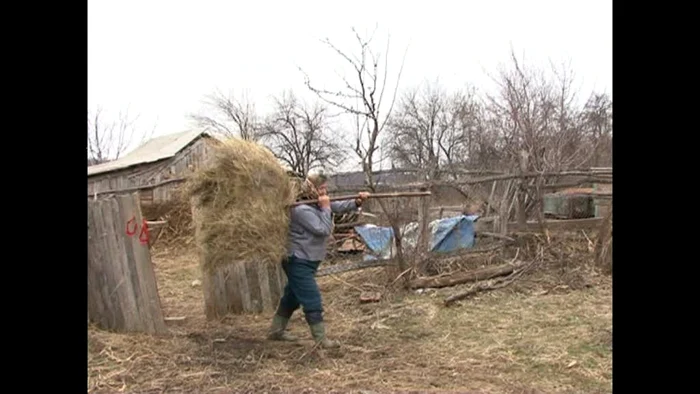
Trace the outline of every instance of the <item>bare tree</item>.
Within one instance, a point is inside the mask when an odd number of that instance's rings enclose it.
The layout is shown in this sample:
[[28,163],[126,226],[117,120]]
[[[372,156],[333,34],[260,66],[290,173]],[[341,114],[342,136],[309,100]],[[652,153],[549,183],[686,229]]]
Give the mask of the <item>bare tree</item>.
[[[102,163],[118,159],[130,145],[133,142],[137,127],[136,126],[139,116],[130,117],[128,110],[119,112],[116,120],[105,120],[103,108],[99,107],[92,113],[88,110],[87,127],[88,125],[87,140],[88,166]],[[148,132],[143,133],[141,137],[141,141],[146,140],[153,132],[155,127]]]
[[474,98],[474,92],[470,89],[457,91],[450,94],[439,84],[428,84],[422,89],[415,88],[406,92],[402,98],[392,120],[388,125],[388,131],[392,138],[388,144],[391,151],[392,159],[402,167],[423,170],[428,179],[436,179],[441,175],[442,169],[453,168],[458,164],[467,164],[476,148],[479,125],[479,104]]
[[573,78],[570,70],[559,71],[553,68],[554,78],[549,78],[543,70],[527,67],[511,52],[511,68],[503,68],[494,79],[499,89],[499,94],[487,96],[491,130],[499,135],[498,147],[504,154],[505,165],[511,169],[521,169],[524,157],[528,158],[525,170],[536,171],[554,171],[578,167],[587,161],[590,154],[580,143],[582,134],[576,120],[579,115],[574,103],[576,93],[573,89]]
[[[376,185],[373,172],[375,161],[375,155],[379,148],[381,134],[390,118],[404,65],[403,59],[399,70],[396,84],[390,96],[385,96],[388,70],[389,39],[384,54],[383,70],[380,70],[380,53],[373,51],[370,46],[373,36],[368,39],[361,37],[353,27],[358,46],[359,55],[350,55],[338,48],[327,39],[323,40],[325,44],[351,66],[353,76],[350,80],[341,76],[343,87],[339,92],[320,88],[311,83],[309,76],[304,73],[306,86],[321,99],[327,103],[349,114],[353,115],[356,120],[357,131],[354,147],[354,151],[361,161],[367,187],[371,192],[376,192]],[[400,227],[397,220],[393,219],[385,203],[380,198],[378,202],[390,221],[395,237],[399,267],[403,270],[407,268],[403,257]],[[382,105],[386,103],[385,99],[389,99],[388,108]]]
[[379,148],[379,140],[388,120],[390,119],[403,69],[403,60],[399,70],[396,84],[391,95],[388,109],[384,109],[388,69],[389,39],[386,47],[383,71],[380,71],[380,53],[373,51],[370,46],[373,36],[368,39],[363,39],[354,28],[352,30],[359,46],[359,56],[350,56],[338,48],[327,39],[322,40],[326,45],[345,60],[352,67],[353,79],[349,80],[341,76],[344,85],[341,91],[332,91],[319,88],[312,84],[309,77],[305,73],[305,83],[307,87],[325,102],[354,116],[356,120],[356,134],[353,150],[361,161],[362,167],[366,177],[366,183],[369,190],[374,190],[375,186],[373,171],[377,152]]
[[209,113],[208,115],[202,114],[196,114],[190,115],[190,118],[206,131],[211,131],[229,137],[238,137],[247,140],[257,140],[260,136],[260,124],[254,103],[244,94],[238,99],[234,98],[232,93],[226,95],[217,90],[216,92],[207,96],[204,101]]
[[261,141],[265,143],[281,161],[288,165],[292,171],[305,177],[312,170],[327,167],[338,167],[344,159],[344,151],[341,143],[331,133],[327,120],[327,108],[319,103],[311,105],[301,102],[291,91],[287,91],[279,97],[274,99],[274,108],[273,113],[269,115],[261,131]]
[[593,153],[590,164],[592,166],[612,166],[612,101],[607,94],[593,93],[586,103],[581,114],[580,120],[580,124],[589,141],[589,146]]
[[[542,70],[525,66],[511,50],[511,60],[510,67],[502,68],[494,79],[499,90],[497,95],[487,95],[488,123],[489,130],[496,135],[496,150],[500,151],[504,169],[519,172],[557,172],[581,167],[589,162],[594,152],[582,128],[581,111],[575,104],[576,93],[573,87],[573,74],[570,69],[552,67],[550,74]],[[556,178],[534,178],[527,182],[519,182],[517,189],[512,189],[517,203],[518,221],[522,223],[526,221],[528,213],[541,203],[540,187],[547,182],[558,182]]]

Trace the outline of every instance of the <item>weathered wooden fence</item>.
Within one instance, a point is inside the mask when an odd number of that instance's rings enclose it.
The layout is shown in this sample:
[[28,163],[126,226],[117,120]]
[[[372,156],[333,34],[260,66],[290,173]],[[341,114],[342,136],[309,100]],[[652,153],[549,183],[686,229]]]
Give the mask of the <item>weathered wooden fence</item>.
[[[276,309],[286,283],[286,276],[282,269],[280,262],[269,262],[257,261],[231,261],[227,264],[223,265],[218,264],[212,268],[202,269],[202,287],[204,295],[205,313],[207,319],[212,320],[221,318],[230,313],[235,314],[268,312]],[[209,267],[213,265],[208,263],[207,245],[200,242],[201,217],[195,204],[192,204],[192,215],[199,252],[200,267]]]
[[95,323],[102,328],[114,331],[146,332],[154,334],[166,332],[166,328],[157,288],[156,278],[151,260],[148,242],[148,230],[141,213],[137,194],[128,194],[88,201],[88,320]]

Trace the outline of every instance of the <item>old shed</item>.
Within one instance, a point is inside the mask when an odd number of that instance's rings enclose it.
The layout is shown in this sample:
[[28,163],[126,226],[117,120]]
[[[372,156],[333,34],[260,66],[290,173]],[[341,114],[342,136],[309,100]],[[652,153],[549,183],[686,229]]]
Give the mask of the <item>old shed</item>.
[[164,202],[170,200],[174,191],[189,173],[203,164],[213,144],[219,141],[216,137],[202,131],[186,131],[153,138],[123,157],[116,160],[88,167],[88,197],[93,197],[97,195],[121,192],[138,191],[142,202]]

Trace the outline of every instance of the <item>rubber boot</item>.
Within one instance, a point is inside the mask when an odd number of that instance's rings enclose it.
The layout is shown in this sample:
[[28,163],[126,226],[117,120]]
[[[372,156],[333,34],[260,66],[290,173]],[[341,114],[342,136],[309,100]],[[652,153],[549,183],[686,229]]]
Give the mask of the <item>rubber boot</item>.
[[299,339],[285,330],[290,319],[281,316],[277,314],[274,315],[271,326],[268,333],[268,340],[287,341],[296,341]]
[[331,340],[326,337],[325,330],[325,326],[323,322],[318,323],[310,324],[310,329],[313,337],[317,343],[320,343],[320,346],[324,348],[337,348],[341,345],[338,342]]

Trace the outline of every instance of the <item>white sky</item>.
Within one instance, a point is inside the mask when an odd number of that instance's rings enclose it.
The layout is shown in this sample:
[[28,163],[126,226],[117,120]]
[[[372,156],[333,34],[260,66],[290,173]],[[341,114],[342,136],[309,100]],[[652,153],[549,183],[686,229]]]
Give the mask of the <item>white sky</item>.
[[302,67],[316,83],[337,86],[343,62],[318,40],[327,37],[337,46],[350,52],[356,49],[352,26],[362,33],[369,33],[378,26],[375,40],[381,50],[385,47],[387,34],[391,34],[390,67],[395,72],[407,47],[408,50],[400,87],[409,87],[438,78],[446,87],[457,87],[468,82],[481,89],[488,89],[491,82],[485,72],[493,72],[498,64],[507,61],[511,46],[531,64],[547,67],[550,61],[571,63],[584,97],[593,89],[612,94],[612,0],[570,1],[519,0],[403,2],[395,1],[353,1],[349,2],[311,1],[222,1],[90,0],[88,4],[88,87],[89,111],[101,105],[110,117],[128,108],[131,114],[140,114],[139,126],[149,130],[156,124],[154,136],[183,131],[191,126],[187,115],[201,110],[203,97],[217,89],[236,93],[246,91],[256,102],[257,108],[265,112],[268,99],[286,89],[292,89],[301,97],[309,97],[298,67]]

